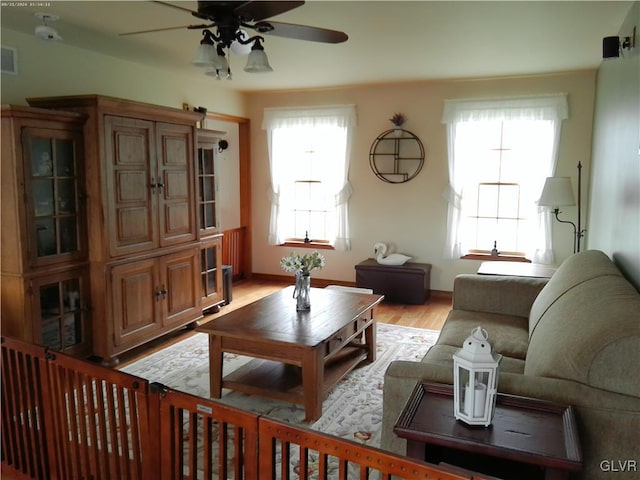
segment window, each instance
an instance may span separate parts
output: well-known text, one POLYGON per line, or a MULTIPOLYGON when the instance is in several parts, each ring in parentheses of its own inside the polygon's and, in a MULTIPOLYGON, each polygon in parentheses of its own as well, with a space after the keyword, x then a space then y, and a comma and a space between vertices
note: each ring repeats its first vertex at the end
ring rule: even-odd
POLYGON ((271 175, 271 211, 269 243, 275 245, 290 241, 308 241, 330 245, 338 249, 346 250, 350 248, 347 207, 351 189, 347 179, 349 159, 350 131, 355 122, 355 111, 353 107, 329 107, 310 109, 266 109, 264 125, 268 135, 271 175))
POLYGON ((281 184, 282 206, 281 218, 282 232, 286 240, 302 241, 306 238, 316 241, 329 243, 329 239, 335 238, 336 223, 335 202, 332 195, 339 187, 335 185, 333 174, 337 169, 341 170, 343 166, 339 164, 344 155, 346 139, 346 128, 335 126, 295 126, 274 129, 272 133, 273 151, 274 159, 283 167, 280 173, 282 180, 281 184))
POLYGON ((447 101, 444 120, 448 125, 450 185, 448 191, 449 206, 447 258, 458 258, 470 253, 489 253, 495 246, 500 253, 528 257, 539 263, 553 263, 550 234, 550 222, 543 210, 538 208, 536 204, 547 176, 551 176, 555 167, 556 152, 561 119, 566 117, 566 96, 559 96, 491 101, 447 101))

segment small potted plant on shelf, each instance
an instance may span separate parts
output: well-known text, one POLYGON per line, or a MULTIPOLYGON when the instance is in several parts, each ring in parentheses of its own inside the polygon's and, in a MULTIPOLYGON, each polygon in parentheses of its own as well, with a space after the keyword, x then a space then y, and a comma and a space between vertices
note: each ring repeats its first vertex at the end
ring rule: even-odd
POLYGON ((406 117, 403 113, 397 112, 399 113, 394 113, 394 115, 388 120, 396 127, 397 127, 394 131, 394 135, 398 137, 403 135, 402 134, 403 130, 400 128, 404 123, 406 121, 406 117))

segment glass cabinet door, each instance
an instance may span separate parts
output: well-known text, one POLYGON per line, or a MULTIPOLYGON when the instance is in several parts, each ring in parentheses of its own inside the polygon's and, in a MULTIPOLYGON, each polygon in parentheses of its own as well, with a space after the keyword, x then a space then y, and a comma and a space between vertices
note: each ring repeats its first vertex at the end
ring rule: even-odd
POLYGON ((84 253, 84 231, 83 210, 80 196, 82 183, 80 156, 81 141, 72 132, 26 129, 23 138, 24 150, 28 160, 26 172, 28 218, 32 219, 29 242, 33 253, 30 258, 34 266, 81 258, 84 253))
POLYGON ((201 250, 201 304, 203 310, 223 302, 222 287, 222 272, 219 267, 221 262, 221 239, 217 237, 202 243, 201 250))
POLYGON ((198 171, 199 217, 201 234, 217 233, 218 223, 216 204, 216 164, 215 159, 217 147, 217 138, 205 134, 199 133, 198 138, 198 171))
POLYGON ((88 307, 85 294, 88 287, 87 275, 84 270, 81 269, 34 279, 32 283, 34 306, 34 342, 54 350, 68 352, 76 354, 88 351, 87 343, 89 336, 86 327, 88 323, 88 307))

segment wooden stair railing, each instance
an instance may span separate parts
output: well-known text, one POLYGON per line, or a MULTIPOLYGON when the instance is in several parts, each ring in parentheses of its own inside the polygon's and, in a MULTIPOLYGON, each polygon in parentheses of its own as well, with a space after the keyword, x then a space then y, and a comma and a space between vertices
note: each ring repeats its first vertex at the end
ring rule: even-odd
POLYGON ((246 269, 247 264, 245 256, 247 227, 240 227, 223 231, 222 244, 222 263, 232 267, 232 277, 233 281, 244 278, 247 274, 246 269))
POLYGON ((149 419, 149 383, 143 379, 94 364, 88 364, 75 358, 57 353, 47 352, 49 376, 49 391, 44 398, 49 398, 50 413, 53 417, 55 443, 53 447, 57 452, 58 478, 113 479, 143 479, 143 473, 149 469, 151 459, 144 453, 150 452, 148 431, 149 419))
POLYGON ((52 478, 51 472, 57 468, 50 463, 50 456, 42 453, 48 452, 54 443, 52 436, 53 431, 52 416, 48 414, 47 402, 43 401, 43 394, 41 386, 49 384, 47 365, 44 348, 6 338, 2 338, 0 377, 2 384, 1 404, 2 408, 2 442, 1 455, 2 465, 12 470, 16 478, 52 478))
POLYGON ((367 479, 372 478, 384 480, 398 479, 417 480, 461 480, 474 478, 444 471, 436 466, 402 457, 386 451, 308 429, 302 428, 264 417, 259 419, 259 446, 260 480, 290 479, 335 478, 343 480, 367 479))
POLYGON ((146 380, 13 339, 2 337, 2 455, 3 475, 13 474, 20 478, 53 479, 145 479, 144 473, 153 465, 153 458, 149 456, 148 413, 149 384, 146 380))
POLYGON ((167 480, 203 478, 208 479, 258 479, 258 415, 225 405, 218 402, 170 389, 158 383, 152 383, 152 392, 158 393, 152 401, 152 411, 157 410, 155 417, 159 419, 159 434, 160 444, 157 449, 163 453, 160 457, 160 471, 156 479, 167 480))
POLYGON ((140 378, 3 336, 1 341, 2 419, 1 467, 3 479, 80 480, 158 480, 233 479, 238 480, 308 478, 317 473, 317 478, 361 479, 380 478, 462 480, 472 476, 445 472, 437 467, 346 440, 273 420, 207 399, 180 392, 140 378))

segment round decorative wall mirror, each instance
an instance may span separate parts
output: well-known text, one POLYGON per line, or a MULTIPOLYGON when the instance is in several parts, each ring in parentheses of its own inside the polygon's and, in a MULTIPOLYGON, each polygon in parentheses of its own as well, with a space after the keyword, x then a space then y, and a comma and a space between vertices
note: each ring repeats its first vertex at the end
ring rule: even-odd
POLYGON ((381 133, 375 140, 370 148, 369 157, 370 165, 372 170, 378 178, 388 183, 404 183, 414 178, 421 170, 424 164, 425 152, 423 144, 417 136, 406 130, 399 128, 395 128, 381 133))

